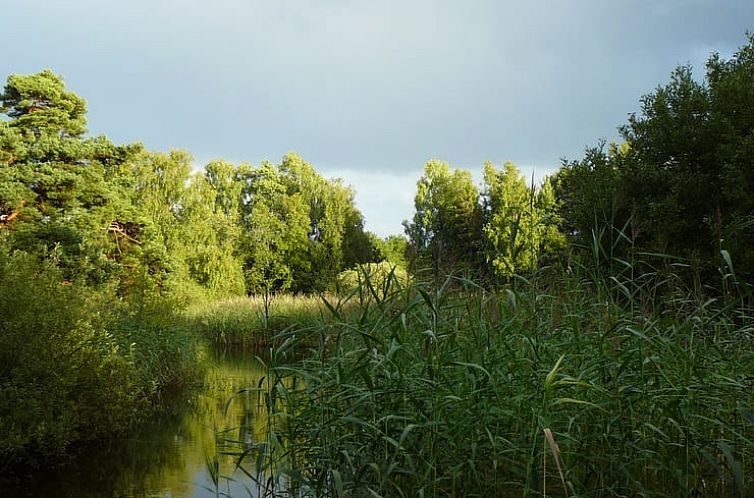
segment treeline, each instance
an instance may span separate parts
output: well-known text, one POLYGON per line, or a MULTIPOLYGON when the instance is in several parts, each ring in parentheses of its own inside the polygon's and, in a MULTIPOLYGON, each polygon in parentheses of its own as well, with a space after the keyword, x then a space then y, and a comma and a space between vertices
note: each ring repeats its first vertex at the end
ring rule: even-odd
POLYGON ((96 285, 112 283, 124 294, 136 280, 157 288, 180 287, 189 293, 204 292, 212 296, 283 291, 311 293, 329 288, 341 271, 360 263, 383 260, 390 251, 390 244, 363 230, 363 217, 354 204, 354 191, 339 180, 328 180, 295 154, 287 154, 279 165, 265 162, 259 166, 213 161, 201 172, 192 171, 192 158, 186 151, 150 152, 138 144, 116 145, 103 136, 86 138, 86 102, 65 89, 62 78, 47 70, 35 75, 9 77, 2 98, 2 110, 11 118, 0 123, 0 229, 8 248, 43 255, 55 254, 66 279, 96 285))
POLYGON ((156 288, 179 287, 188 293, 218 296, 280 292, 311 293, 333 288, 340 273, 363 263, 389 260, 394 264, 443 275, 460 269, 493 286, 546 264, 565 261, 574 247, 599 248, 605 257, 629 260, 637 253, 656 253, 680 258, 705 279, 722 266, 746 279, 754 273, 754 195, 754 137, 754 51, 751 40, 729 60, 711 56, 703 80, 694 80, 690 67, 679 67, 668 83, 642 98, 641 111, 620 128, 623 143, 591 147, 582 160, 565 161, 560 170, 536 186, 509 162, 501 168, 486 163, 482 188, 476 186, 470 173, 437 161, 428 162, 417 185, 414 217, 404 223, 408 246, 402 235, 383 240, 364 230, 364 218, 354 204, 354 191, 339 180, 328 180, 298 156, 289 153, 279 164, 264 162, 260 166, 213 161, 201 171, 192 171, 192 158, 186 151, 150 152, 139 144, 115 145, 104 137, 86 137, 86 102, 64 88, 61 78, 48 70, 32 76, 11 76, 2 96, 2 109, 11 119, 0 122, 0 230, 10 248, 48 255, 55 252, 67 280, 83 279, 95 285, 113 281, 125 294, 136 277, 156 288))
POLYGON ((425 165, 424 174, 418 182, 415 200, 416 211, 412 221, 404 223, 409 242, 413 272, 419 274, 429 272, 442 279, 452 271, 461 271, 481 282, 491 284, 504 282, 515 275, 535 270, 547 259, 556 256, 566 240, 560 231, 556 200, 552 181, 548 178, 539 186, 528 184, 516 166, 508 161, 500 170, 488 162, 484 168, 484 184, 481 193, 475 185, 470 172, 459 169, 452 171, 447 163, 431 160, 425 165))
POLYGON ((754 37, 728 61, 715 54, 708 60, 703 80, 694 79, 690 66, 683 66, 674 71, 669 82, 641 98, 641 112, 619 128, 623 142, 589 148, 582 160, 566 161, 558 171, 539 186, 527 181, 510 162, 501 169, 485 164, 483 189, 479 193, 468 171, 451 171, 447 164, 430 161, 417 185, 414 219, 405 224, 417 270, 431 268, 441 275, 460 270, 493 284, 557 261, 567 265, 575 253, 585 254, 598 266, 619 264, 638 274, 668 263, 691 270, 685 272, 694 285, 707 287, 716 276, 751 282, 754 272, 754 69, 754 37))

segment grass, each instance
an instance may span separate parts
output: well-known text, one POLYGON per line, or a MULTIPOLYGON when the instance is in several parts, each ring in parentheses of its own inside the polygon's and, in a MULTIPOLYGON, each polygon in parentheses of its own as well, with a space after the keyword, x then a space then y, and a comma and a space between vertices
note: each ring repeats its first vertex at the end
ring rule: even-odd
POLYGON ((270 345, 274 337, 282 331, 294 327, 301 333, 320 324, 327 311, 320 297, 311 296, 275 295, 266 304, 264 297, 258 296, 229 298, 224 300, 195 304, 186 311, 185 316, 191 326, 200 331, 201 335, 216 345, 254 347, 270 345))
POLYGON ((400 274, 393 270, 378 274, 379 283, 373 285, 369 278, 372 271, 367 267, 361 271, 351 270, 347 276, 351 280, 341 294, 305 295, 278 294, 267 297, 261 296, 238 297, 217 301, 199 302, 188 308, 184 315, 189 325, 207 339, 218 346, 238 346, 250 348, 273 345, 282 332, 294 332, 298 341, 306 343, 322 339, 322 327, 346 319, 355 319, 362 311, 363 305, 382 299, 393 289, 405 287, 406 280, 405 273, 400 274), (368 279, 359 284, 359 277, 368 279))
POLYGON ((600 278, 583 271, 557 273, 557 277, 522 279, 503 291, 491 293, 467 280, 450 278, 439 290, 421 286, 361 290, 370 297, 345 314, 345 302, 323 303, 327 311, 309 301, 303 309, 316 310, 316 317, 293 319, 278 333, 259 410, 267 412, 268 438, 241 455, 237 464, 258 480, 262 491, 275 496, 502 496, 651 497, 700 496, 745 497, 754 489, 754 340, 754 316, 745 298, 729 296, 705 300, 677 283, 673 271, 633 277, 629 264, 622 273, 600 278), (322 339, 302 344, 299 326, 322 339), (291 363, 303 347, 312 351, 304 360, 291 363))

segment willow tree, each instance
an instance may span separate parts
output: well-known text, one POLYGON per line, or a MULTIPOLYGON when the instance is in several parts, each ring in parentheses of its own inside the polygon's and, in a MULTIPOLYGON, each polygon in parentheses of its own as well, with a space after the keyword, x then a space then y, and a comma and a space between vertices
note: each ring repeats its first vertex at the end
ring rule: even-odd
POLYGON ((296 154, 290 153, 284 157, 280 167, 289 195, 298 195, 307 207, 309 224, 308 229, 307 257, 309 270, 299 271, 295 278, 293 290, 307 292, 324 290, 333 284, 338 274, 344 269, 351 255, 347 252, 359 242, 352 240, 363 235, 363 228, 360 213, 355 206, 354 200, 355 192, 339 179, 328 179, 324 177, 296 154))
POLYGON ((269 293, 289 289, 302 271, 308 270, 307 261, 303 254, 309 241, 307 237, 309 222, 301 196, 288 192, 286 184, 278 168, 269 162, 264 162, 258 168, 251 168, 246 164, 238 170, 243 185, 242 190, 243 205, 242 207, 244 271, 248 293, 269 293))
POLYGON ((133 269, 140 269, 143 277, 159 288, 168 285, 177 286, 188 292, 205 292, 218 296, 242 294, 244 290, 241 262, 238 253, 240 233, 237 214, 233 211, 234 205, 225 199, 221 199, 222 194, 206 176, 192 170, 193 158, 187 151, 175 150, 168 153, 143 152, 121 169, 119 180, 131 203, 129 222, 122 225, 129 230, 129 237, 139 245, 132 251, 137 261, 133 269))
POLYGON ((245 290, 242 262, 238 250, 240 231, 238 225, 232 217, 228 216, 217 199, 219 195, 210 182, 200 173, 193 173, 183 195, 181 210, 179 214, 180 238, 183 248, 181 255, 187 267, 189 276, 192 280, 215 296, 223 296, 243 295, 245 290))

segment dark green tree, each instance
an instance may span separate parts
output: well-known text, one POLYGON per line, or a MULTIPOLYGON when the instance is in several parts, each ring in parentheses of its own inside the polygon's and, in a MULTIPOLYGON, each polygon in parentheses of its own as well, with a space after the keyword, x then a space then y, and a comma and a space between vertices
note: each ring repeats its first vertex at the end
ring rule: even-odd
POLYGON ((603 146, 589 151, 583 160, 567 164, 558 176, 557 185, 566 230, 584 244, 596 239, 614 255, 639 250, 665 253, 687 258, 698 265, 706 276, 721 266, 721 250, 728 251, 740 275, 754 276, 754 254, 750 249, 754 240, 754 202, 750 193, 754 187, 753 161, 754 123, 754 38, 749 37, 749 42, 727 61, 714 54, 708 61, 705 78, 701 81, 694 80, 690 67, 684 66, 674 71, 668 83, 642 98, 641 114, 631 116, 627 124, 620 129, 627 144, 612 147, 605 153, 603 146))
POLYGON ((94 282, 101 282, 116 275, 118 266, 115 239, 109 229, 123 207, 118 190, 110 184, 111 175, 122 163, 139 153, 140 146, 116 146, 104 137, 83 138, 86 122, 84 100, 72 93, 65 91, 62 78, 47 70, 37 74, 10 76, 0 99, 1 109, 11 119, 0 122, 0 229, 9 230, 11 246, 44 255, 56 250, 57 260, 67 279, 86 278, 94 282))

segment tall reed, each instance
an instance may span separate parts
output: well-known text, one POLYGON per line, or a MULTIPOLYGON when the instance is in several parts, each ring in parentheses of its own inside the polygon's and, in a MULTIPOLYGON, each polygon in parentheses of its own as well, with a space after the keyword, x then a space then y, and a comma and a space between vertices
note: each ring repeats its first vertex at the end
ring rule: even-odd
POLYGON ((631 273, 636 262, 625 261, 618 273, 598 274, 585 265, 553 275, 543 271, 498 292, 490 292, 465 279, 450 277, 439 288, 386 286, 378 290, 365 281, 358 313, 340 314, 341 302, 325 302, 331 316, 319 322, 317 331, 323 339, 314 345, 302 345, 294 327, 278 334, 260 409, 268 412, 268 438, 243 454, 237 463, 264 484, 263 492, 273 496, 544 496, 601 497, 747 496, 754 488, 754 395, 754 325, 751 310, 740 298, 734 306, 730 298, 706 300, 675 283, 674 266, 659 265, 656 272, 631 273), (303 361, 292 362, 302 346, 312 351, 303 361))

